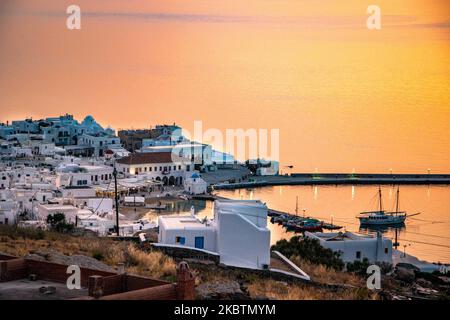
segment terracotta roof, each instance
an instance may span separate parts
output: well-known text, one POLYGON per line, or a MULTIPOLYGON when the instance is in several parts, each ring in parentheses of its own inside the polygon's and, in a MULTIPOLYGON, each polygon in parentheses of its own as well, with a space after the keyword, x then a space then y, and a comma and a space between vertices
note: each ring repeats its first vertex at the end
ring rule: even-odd
POLYGON ((123 164, 137 164, 160 163, 171 163, 173 162, 172 157, 172 152, 151 152, 147 153, 134 153, 130 155, 117 160, 118 163, 123 164))

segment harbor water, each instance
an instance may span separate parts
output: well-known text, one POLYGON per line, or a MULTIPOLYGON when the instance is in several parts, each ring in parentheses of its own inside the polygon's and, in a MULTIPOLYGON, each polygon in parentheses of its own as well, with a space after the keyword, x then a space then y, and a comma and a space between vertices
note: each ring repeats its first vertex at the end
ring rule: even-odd
MULTIPOLYGON (((216 195, 234 199, 258 199, 266 203, 269 208, 295 214, 298 195, 298 206, 297 215, 302 216, 309 216, 344 227, 340 231, 348 231, 366 234, 375 234, 377 230, 361 228, 357 217, 361 211, 378 210, 378 186, 277 186, 248 189, 222 190, 216 192, 216 195)), ((450 186, 400 186, 400 194, 399 209, 410 214, 421 213, 406 219, 405 226, 397 229, 397 233, 399 245, 398 249, 426 261, 435 262, 450 263, 450 186)), ((195 200, 184 201, 181 199, 168 203, 167 211, 162 214, 189 214, 191 206, 194 207, 199 218, 213 218, 213 202, 209 201, 195 200)), ((388 211, 395 210, 397 186, 381 186, 383 198, 383 208, 388 211)), ((288 231, 280 225, 267 222, 271 232, 271 244, 281 239, 288 239, 296 234, 288 231)), ((391 228, 380 229, 384 236, 395 239, 395 229, 391 228)), ((155 218, 154 214, 148 218, 155 218)))
MULTIPOLYGON (((260 188, 232 190, 221 190, 217 195, 235 199, 259 199, 267 204, 269 208, 295 214, 298 195, 298 206, 297 215, 302 216, 309 216, 344 227, 340 230, 368 234, 377 232, 366 228, 361 228, 357 217, 361 211, 378 210, 378 186, 276 186, 260 188)), ((398 240, 400 244, 398 249, 416 256, 420 259, 432 262, 450 263, 450 186, 401 186, 399 201, 400 210, 412 214, 420 212, 420 214, 407 219, 404 227, 397 229, 398 240)), ((395 210, 396 186, 382 186, 383 204, 385 210, 395 210)), ((278 240, 291 237, 293 233, 287 231, 278 224, 269 224, 272 233, 271 240, 273 244, 278 240)), ((396 230, 392 228, 380 229, 385 236, 394 239, 396 230)))

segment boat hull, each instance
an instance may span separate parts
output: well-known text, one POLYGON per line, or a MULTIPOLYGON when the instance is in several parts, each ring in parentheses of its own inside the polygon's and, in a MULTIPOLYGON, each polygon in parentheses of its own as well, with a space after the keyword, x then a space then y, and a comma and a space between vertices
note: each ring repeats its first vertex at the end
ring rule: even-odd
POLYGON ((406 218, 406 216, 400 216, 398 217, 391 217, 383 219, 376 219, 368 217, 359 217, 360 223, 362 225, 378 225, 376 226, 385 225, 399 225, 403 224, 406 218))

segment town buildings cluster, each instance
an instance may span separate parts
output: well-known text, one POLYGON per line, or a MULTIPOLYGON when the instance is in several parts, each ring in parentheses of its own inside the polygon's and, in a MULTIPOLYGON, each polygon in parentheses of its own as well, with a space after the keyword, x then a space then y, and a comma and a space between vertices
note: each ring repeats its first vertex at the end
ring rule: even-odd
MULTIPOLYGON (((64 215, 66 222, 79 228, 104 236, 115 234, 117 230, 117 215, 120 222, 118 230, 121 236, 135 235, 141 231, 158 227, 158 246, 188 250, 196 250, 217 257, 221 264, 254 269, 269 269, 271 260, 270 243, 270 231, 267 226, 268 207, 259 201, 223 200, 215 202, 213 219, 199 219, 193 212, 191 216, 164 216, 155 221, 131 218, 122 211, 128 205, 152 208, 149 200, 169 194, 183 198, 206 193, 208 185, 202 178, 202 173, 217 170, 218 166, 235 162, 232 156, 215 151, 211 146, 186 139, 178 125, 159 125, 152 129, 134 130, 119 130, 118 137, 111 127, 104 128, 89 115, 80 123, 71 115, 66 115, 36 120, 28 119, 0 124, 0 224, 16 224, 26 227, 48 228, 48 216, 64 215), (119 215, 115 204, 116 188, 119 202, 119 215)), ((326 234, 315 236, 324 247, 345 251, 344 260, 368 258, 372 261, 391 261, 392 244, 378 239, 358 238, 348 234, 330 236, 326 234)), ((278 174, 278 163, 268 165, 257 162, 252 168, 256 174, 278 174)), ((310 279, 299 270, 300 277, 310 279)))
MULTIPOLYGON (((211 160, 211 146, 202 145, 201 154, 195 156, 199 161, 193 163, 194 153, 189 153, 196 145, 183 137, 181 128, 175 125, 160 125, 148 130, 121 130, 118 137, 111 127, 103 128, 91 115, 79 122, 72 115, 66 114, 61 116, 36 120, 28 119, 9 122, 0 124, 0 224, 18 224, 45 227, 48 214, 64 213, 66 221, 93 231, 101 235, 111 233, 115 229, 114 173, 117 172, 117 184, 121 203, 125 201, 125 197, 138 194, 144 198, 162 194, 170 190, 178 194, 200 194, 206 192, 207 184, 201 177, 199 170, 215 170, 211 160), (182 146, 175 152, 177 145, 182 146)), ((156 225, 151 222, 142 220, 130 221, 120 212, 122 234, 129 234, 156 225)))

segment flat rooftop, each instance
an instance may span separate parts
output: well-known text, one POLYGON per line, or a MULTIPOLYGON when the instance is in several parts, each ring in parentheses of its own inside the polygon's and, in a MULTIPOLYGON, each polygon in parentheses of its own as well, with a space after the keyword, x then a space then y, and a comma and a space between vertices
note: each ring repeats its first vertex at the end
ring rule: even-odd
POLYGON ((312 236, 326 241, 360 241, 375 240, 377 236, 367 235, 362 235, 349 232, 341 233, 343 232, 340 232, 336 233, 307 233, 312 236))
POLYGON ((160 219, 160 224, 164 225, 164 226, 166 230, 171 229, 179 230, 180 229, 206 229, 204 228, 214 229, 214 225, 207 225, 202 223, 196 218, 194 218, 190 216, 161 216, 160 219))

